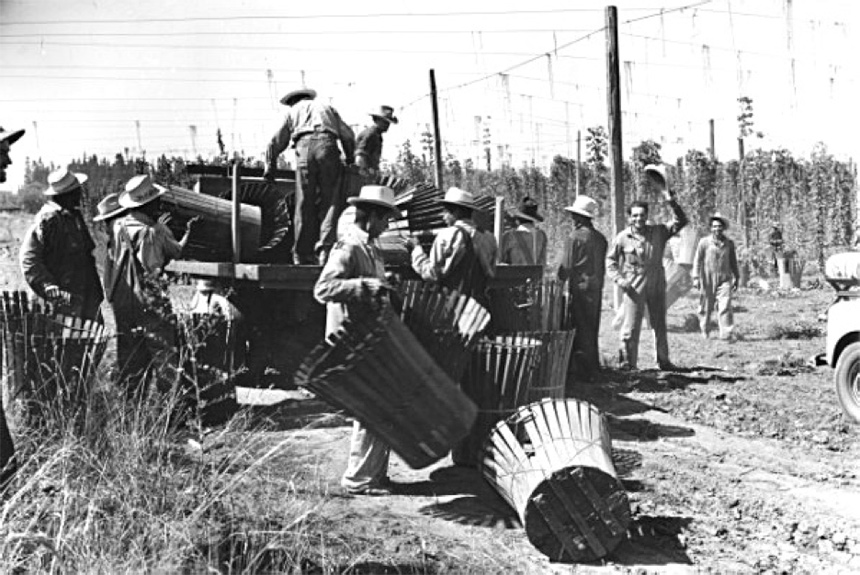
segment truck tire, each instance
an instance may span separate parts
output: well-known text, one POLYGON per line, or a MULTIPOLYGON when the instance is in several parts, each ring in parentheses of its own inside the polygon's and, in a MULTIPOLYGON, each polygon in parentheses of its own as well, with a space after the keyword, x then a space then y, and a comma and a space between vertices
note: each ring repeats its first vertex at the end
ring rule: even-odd
POLYGON ((860 342, 854 342, 845 348, 838 359, 834 376, 838 399, 847 418, 856 423, 860 423, 860 342))

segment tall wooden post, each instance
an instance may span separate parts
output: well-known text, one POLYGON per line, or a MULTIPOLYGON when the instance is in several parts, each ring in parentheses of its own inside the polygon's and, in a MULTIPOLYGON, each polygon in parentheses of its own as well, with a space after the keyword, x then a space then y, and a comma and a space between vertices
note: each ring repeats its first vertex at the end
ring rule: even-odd
MULTIPOLYGON (((502 246, 502 236, 504 232, 504 198, 498 195, 495 199, 494 228, 494 234, 498 246, 502 246)), ((500 255, 499 250, 496 250, 497 261, 500 255)))
POLYGON ((576 160, 576 170, 575 181, 576 185, 575 190, 576 196, 578 196, 582 193, 581 186, 581 130, 577 130, 577 137, 576 160))
POLYGON ((715 160, 716 157, 715 152, 715 123, 714 119, 709 119, 709 151, 711 160, 715 160))
POLYGON ((241 257, 241 246, 240 213, 241 206, 240 202, 239 185, 241 174, 241 161, 235 158, 232 177, 232 202, 231 225, 232 236, 233 256, 232 260, 234 264, 240 263, 241 257))
POLYGON ((435 69, 429 70, 432 111, 432 115, 434 139, 435 171, 435 185, 440 191, 443 187, 443 163, 441 145, 441 140, 437 94, 435 74, 435 69))
POLYGON ((619 56, 617 18, 617 8, 609 5, 606 9, 606 33, 607 79, 608 116, 609 154, 611 174, 611 192, 613 220, 613 237, 625 227, 623 178, 622 133, 619 56))

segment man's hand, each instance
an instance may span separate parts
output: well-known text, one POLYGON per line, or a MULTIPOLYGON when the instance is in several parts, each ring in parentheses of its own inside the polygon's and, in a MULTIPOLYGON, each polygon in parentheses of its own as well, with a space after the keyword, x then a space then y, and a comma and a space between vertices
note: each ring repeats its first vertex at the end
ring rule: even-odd
POLYGON ((384 294, 393 289, 392 286, 385 281, 377 278, 364 278, 362 281, 362 299, 372 301, 378 300, 384 294))
POLYGON ((186 224, 186 232, 189 233, 202 221, 201 216, 193 216, 186 224))
POLYGON ((158 217, 158 223, 168 226, 170 221, 172 220, 172 214, 169 212, 165 212, 158 217))
POLYGON ((363 170, 367 170, 369 166, 366 157, 363 155, 357 155, 355 159, 355 164, 358 169, 363 170))
POLYGON ((418 242, 415 238, 411 236, 404 237, 404 244, 407 251, 410 252, 414 251, 415 247, 419 246, 418 242))
POLYGON ((627 291, 633 288, 632 287, 631 281, 623 277, 620 277, 616 282, 616 283, 622 290, 627 291))
POLYGON ((49 286, 45 288, 45 295, 48 300, 55 303, 70 304, 72 299, 72 294, 66 291, 61 289, 57 286, 49 286))
POLYGON ((269 184, 274 183, 275 179, 274 173, 275 169, 272 165, 268 165, 264 168, 263 177, 269 184))

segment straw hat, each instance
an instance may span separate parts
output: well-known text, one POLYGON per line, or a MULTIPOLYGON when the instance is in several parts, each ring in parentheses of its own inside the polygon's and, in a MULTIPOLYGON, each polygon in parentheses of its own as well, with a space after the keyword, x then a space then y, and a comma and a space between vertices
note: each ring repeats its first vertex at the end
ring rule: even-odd
POLYGON ((316 99, 317 93, 314 89, 302 88, 290 92, 280 99, 280 103, 286 106, 291 106, 303 99, 316 99))
POLYGON ((515 217, 529 220, 533 222, 543 222, 544 218, 538 214, 538 203, 528 196, 522 199, 517 209, 514 213, 515 217))
POLYGON ((730 227, 728 219, 724 216, 719 213, 721 212, 716 212, 709 218, 709 222, 713 222, 715 220, 720 221, 723 225, 726 230, 730 227))
POLYGON ((4 128, 0 127, 0 142, 6 142, 10 145, 14 143, 24 135, 25 131, 24 129, 17 130, 13 131, 6 131, 4 128))
POLYGON ((119 193, 112 193, 105 196, 97 205, 98 214, 92 220, 96 222, 119 216, 127 209, 119 204, 119 193))
POLYGON ((386 207, 393 212, 395 217, 400 217, 400 212, 394 203, 395 195, 394 191, 389 187, 377 185, 366 185, 361 188, 359 196, 347 198, 347 202, 351 205, 356 206, 366 205, 386 207))
POLYGON ((450 187, 443 198, 439 203, 458 206, 473 210, 478 209, 473 196, 471 193, 456 187, 450 187))
POLYGON ((597 201, 587 196, 580 195, 575 198, 573 205, 564 208, 566 211, 592 219, 596 217, 599 211, 599 205, 597 201))
POLYGON ((62 168, 50 173, 47 179, 49 186, 42 194, 52 197, 62 195, 73 191, 77 189, 89 179, 84 173, 72 173, 66 168, 62 168))
POLYGON ((375 119, 381 119, 386 121, 390 124, 396 124, 400 121, 393 115, 394 110, 391 106, 381 105, 378 112, 371 112, 369 115, 375 119))
POLYGON ((138 175, 129 180, 125 187, 125 191, 120 194, 119 199, 120 206, 127 208, 138 208, 156 199, 168 191, 167 189, 152 182, 151 178, 147 175, 138 175))
POLYGON ((664 165, 649 164, 644 167, 644 171, 647 178, 656 185, 664 189, 667 188, 666 170, 664 165))

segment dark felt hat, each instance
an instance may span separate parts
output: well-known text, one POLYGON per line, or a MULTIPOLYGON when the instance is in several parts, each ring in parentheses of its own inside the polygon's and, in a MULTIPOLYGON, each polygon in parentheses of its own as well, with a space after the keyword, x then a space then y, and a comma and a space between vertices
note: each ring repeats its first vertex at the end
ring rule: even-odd
POLYGON ((517 218, 526 219, 535 222, 541 222, 545 219, 538 213, 538 203, 526 195, 521 201, 517 209, 513 215, 517 218))
POLYGON ((316 98, 317 94, 315 90, 307 88, 302 88, 290 92, 280 99, 280 103, 286 106, 291 106, 303 99, 312 99, 316 98))

